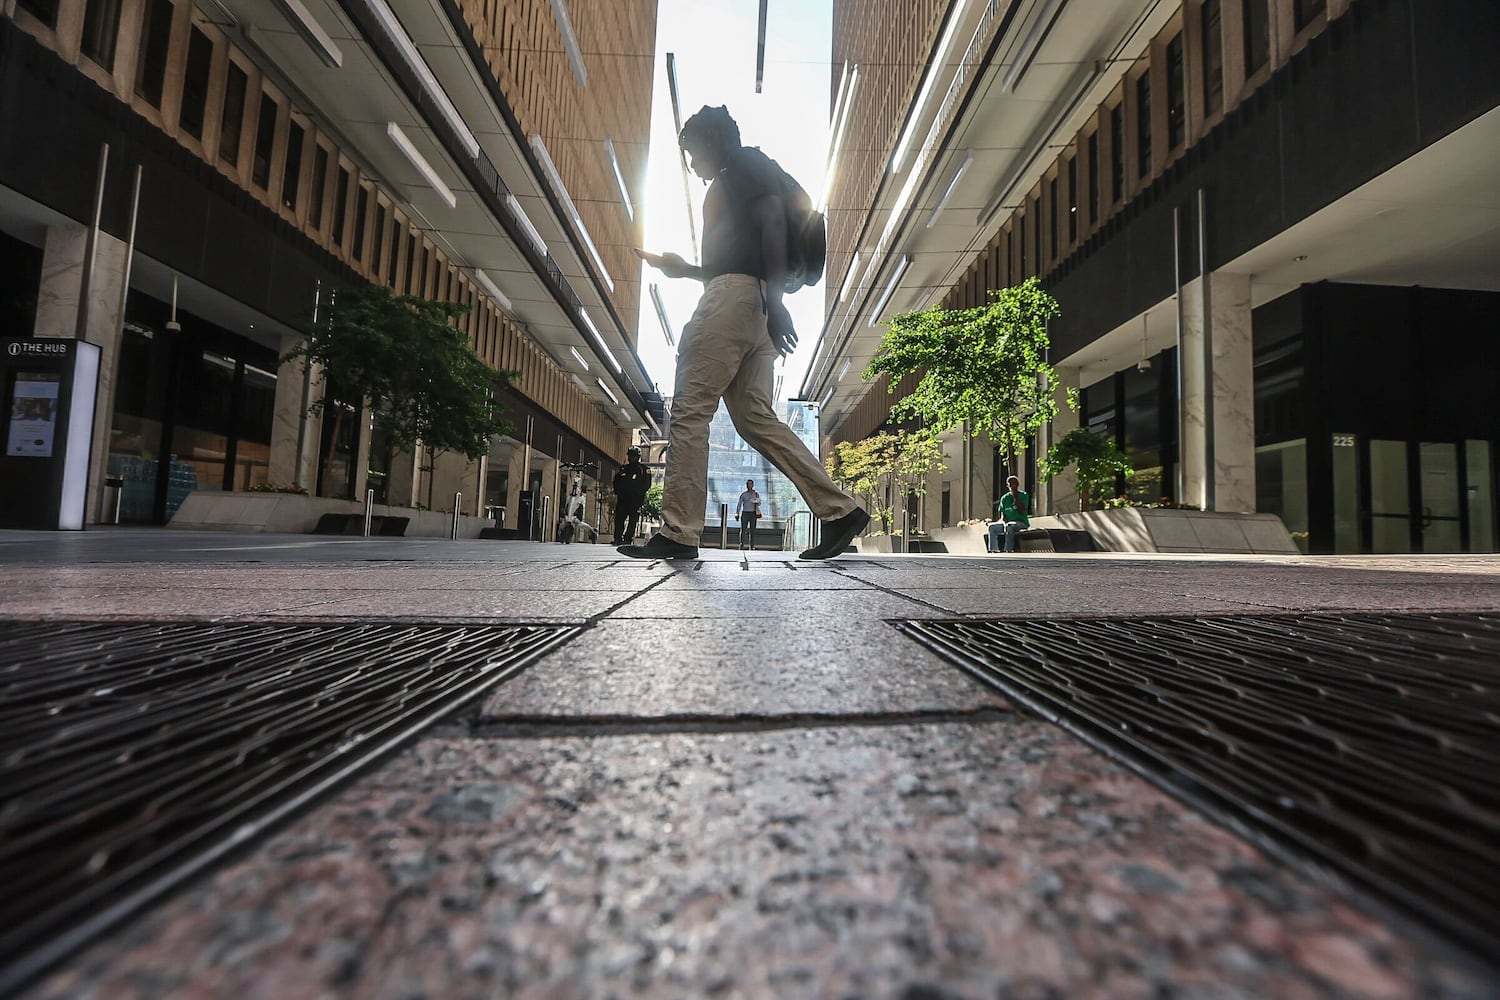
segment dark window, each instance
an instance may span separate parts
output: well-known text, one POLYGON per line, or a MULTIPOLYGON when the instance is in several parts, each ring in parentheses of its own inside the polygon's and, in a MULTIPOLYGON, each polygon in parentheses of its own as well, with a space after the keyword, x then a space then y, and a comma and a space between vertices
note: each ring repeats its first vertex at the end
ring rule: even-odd
POLYGON ((81 52, 106 70, 112 72, 119 29, 121 0, 90 0, 86 4, 81 42, 81 52))
POLYGON ((1223 55, 1221 9, 1221 0, 1207 0, 1202 9, 1201 27, 1204 74, 1204 96, 1205 114, 1210 116, 1222 110, 1223 100, 1223 55))
POLYGON ((356 210, 354 224, 354 234, 352 250, 353 260, 360 261, 363 257, 363 249, 366 226, 366 217, 368 213, 369 189, 361 185, 356 196, 356 210))
POLYGON ((1265 65, 1269 57, 1270 41, 1270 29, 1268 0, 1242 0, 1243 8, 1244 54, 1247 78, 1265 65))
POLYGON ((170 0, 147 0, 140 41, 140 64, 136 84, 136 93, 153 107, 160 107, 167 63, 174 7, 170 0))
POLYGON ((1110 121, 1112 146, 1111 153, 1112 168, 1111 189, 1111 203, 1119 202, 1124 197, 1125 175, 1124 129, 1123 103, 1112 108, 1110 121))
POLYGON ((316 146, 314 154, 314 166, 310 182, 311 186, 309 216, 309 226, 313 231, 321 230, 329 159, 328 151, 323 146, 316 146))
POLYGON ((293 119, 289 124, 287 147, 284 168, 281 198, 283 206, 295 213, 300 187, 300 176, 305 134, 304 128, 293 119))
POLYGON ((239 154, 245 102, 248 83, 248 76, 237 64, 230 62, 228 69, 223 107, 219 148, 221 159, 232 165, 237 164, 239 154))
POLYGON ((401 233, 402 228, 393 216, 389 240, 389 250, 386 263, 386 282, 394 288, 396 279, 401 233))
POLYGON ((408 293, 411 288, 417 255, 416 235, 410 232, 407 239, 406 256, 406 267, 404 288, 408 293))
POLYGON ((1295 29, 1300 32, 1326 11, 1326 0, 1294 0, 1293 7, 1295 29))
POLYGON ((385 245, 383 238, 386 216, 385 206, 377 201, 372 247, 371 270, 374 276, 378 278, 382 269, 382 256, 385 245))
POLYGON ((1027 241, 1026 237, 1027 233, 1026 218, 1024 214, 1020 218, 1018 224, 1018 239, 1020 254, 1018 279, 1023 282, 1028 275, 1027 241))
POLYGON ((1078 222, 1078 173, 1076 157, 1069 159, 1067 164, 1068 192, 1068 239, 1070 244, 1077 240, 1078 222))
POLYGON ((253 155, 251 177, 252 183, 263 190, 269 187, 278 107, 275 101, 267 94, 262 94, 253 155))
POLYGON ((1182 35, 1180 33, 1167 44, 1166 51, 1168 130, 1169 149, 1175 149, 1184 145, 1186 130, 1184 48, 1182 35))
POLYGON ((334 245, 339 247, 343 247, 345 225, 347 214, 347 199, 349 186, 351 178, 348 170, 340 165, 337 171, 337 179, 335 189, 335 199, 333 207, 333 219, 331 233, 334 245))
POLYGON ((429 271, 430 258, 429 257, 429 248, 424 244, 421 250, 421 262, 417 285, 412 291, 415 295, 421 295, 425 293, 429 271))
POLYGON ((1099 202, 1099 176, 1100 166, 1098 142, 1098 135, 1096 131, 1089 136, 1087 143, 1088 167, 1088 188, 1087 205, 1089 216, 1087 221, 1091 225, 1095 224, 1101 217, 1099 202))
POLYGON ((1136 84, 1136 105, 1138 132, 1138 178, 1143 185, 1151 173, 1152 167, 1151 92, 1149 72, 1139 77, 1136 84))
POLYGON ((18 5, 20 9, 25 10, 48 27, 55 29, 58 15, 58 0, 19 0, 18 5))
POLYGON ((1056 259, 1058 252, 1058 178, 1052 178, 1049 183, 1048 195, 1049 241, 1048 252, 1049 259, 1056 259))
POLYGON ((1007 285, 1012 285, 1017 281, 1014 273, 1015 263, 1013 243, 1013 232, 1007 228, 1006 235, 1005 262, 1005 273, 1007 285))
POLYGON ((209 78, 213 54, 213 43, 205 33, 194 25, 190 30, 187 60, 185 71, 179 124, 183 131, 201 140, 208 95, 209 78))
POLYGON ((1040 195, 1032 199, 1029 215, 1034 221, 1032 228, 1033 236, 1032 258, 1034 271, 1039 277, 1042 272, 1043 260, 1041 246, 1042 241, 1040 195))

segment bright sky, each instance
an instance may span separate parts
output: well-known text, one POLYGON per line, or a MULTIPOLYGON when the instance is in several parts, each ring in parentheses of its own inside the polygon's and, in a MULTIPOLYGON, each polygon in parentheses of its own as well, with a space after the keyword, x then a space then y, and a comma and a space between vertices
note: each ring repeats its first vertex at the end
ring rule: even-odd
MULTIPOLYGON (((760 147, 802 184, 816 203, 822 191, 830 100, 831 0, 769 0, 763 93, 754 93, 759 0, 659 0, 651 147, 646 184, 645 226, 647 250, 676 252, 695 263, 672 115, 665 53, 675 53, 681 113, 684 121, 704 105, 726 105, 739 126, 743 144, 760 147)), ((701 295, 702 284, 688 279, 671 280, 643 264, 638 354, 664 395, 671 395, 676 351, 666 343, 648 291, 650 283, 657 283, 676 341, 701 295)), ((798 390, 823 322, 822 284, 801 290, 785 299, 799 334, 799 347, 777 370, 784 374, 779 395, 783 398, 798 390)), ((701 211, 705 185, 690 173, 693 218, 701 239, 701 211)))

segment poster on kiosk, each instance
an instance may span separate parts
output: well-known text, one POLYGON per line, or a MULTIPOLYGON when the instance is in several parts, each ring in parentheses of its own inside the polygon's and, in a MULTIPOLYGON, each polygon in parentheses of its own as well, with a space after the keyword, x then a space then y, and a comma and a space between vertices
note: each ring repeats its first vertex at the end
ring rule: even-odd
POLYGON ((0 457, 0 527, 74 531, 84 527, 100 350, 96 345, 74 340, 51 338, 0 339, 0 383, 3 387, 3 453, 0 457))

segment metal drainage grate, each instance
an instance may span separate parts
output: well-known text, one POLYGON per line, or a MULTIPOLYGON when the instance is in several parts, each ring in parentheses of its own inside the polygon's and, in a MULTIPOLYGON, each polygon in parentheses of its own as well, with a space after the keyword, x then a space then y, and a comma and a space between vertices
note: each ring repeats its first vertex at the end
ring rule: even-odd
POLYGON ((1365 615, 1307 614, 1185 619, 909 621, 899 628, 1034 712, 1060 725, 1285 859, 1340 876, 1345 883, 1426 923, 1489 963, 1500 954, 1500 898, 1493 889, 1500 866, 1500 615, 1365 615))
POLYGON ((0 996, 9 993, 90 938, 317 798, 485 688, 495 685, 579 631, 574 627, 243 623, 228 624, 0 623, 0 886, 0 996))

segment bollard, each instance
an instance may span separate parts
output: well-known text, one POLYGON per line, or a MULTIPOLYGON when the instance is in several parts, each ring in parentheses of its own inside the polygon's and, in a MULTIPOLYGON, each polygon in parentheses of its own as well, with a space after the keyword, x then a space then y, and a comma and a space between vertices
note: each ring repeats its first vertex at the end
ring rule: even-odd
POLYGON ((546 535, 548 528, 551 524, 550 506, 551 496, 543 496, 540 513, 541 520, 537 534, 537 539, 543 541, 547 540, 546 535))
POLYGON ((121 519, 122 498, 125 482, 124 477, 109 475, 105 478, 101 508, 100 523, 118 525, 121 519))
POLYGON ((459 536, 459 521, 461 514, 462 492, 455 492, 453 502, 452 520, 450 530, 450 540, 456 540, 459 536))
POLYGON ((367 489, 365 497, 363 528, 363 537, 370 537, 372 529, 373 510, 374 500, 374 489, 367 489))
POLYGON ((728 520, 729 512, 729 503, 721 503, 721 549, 728 549, 728 540, 729 524, 728 520))

